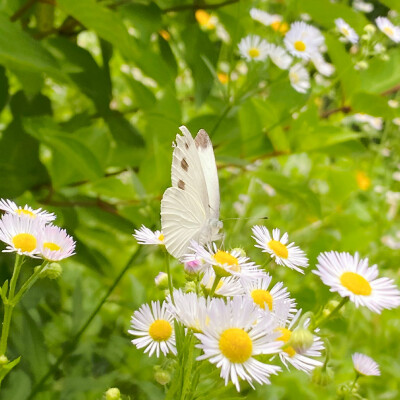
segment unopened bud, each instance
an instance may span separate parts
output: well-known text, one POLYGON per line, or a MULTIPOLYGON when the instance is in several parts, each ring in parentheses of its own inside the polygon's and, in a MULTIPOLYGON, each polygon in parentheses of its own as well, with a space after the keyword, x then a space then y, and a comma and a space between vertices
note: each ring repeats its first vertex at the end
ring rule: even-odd
POLYGON ((313 383, 314 383, 321 386, 326 386, 333 381, 334 374, 332 369, 328 367, 319 367, 315 368, 312 375, 312 379, 313 383))
POLYGON ((355 68, 359 70, 363 70, 367 69, 369 65, 368 64, 367 62, 362 60, 362 61, 357 62, 355 66, 355 68))
POLYGON ((163 369, 159 366, 155 366, 154 369, 154 377, 157 382, 162 385, 164 385, 168 384, 171 380, 171 376, 170 372, 164 369, 163 369))
MULTIPOLYGON (((62 268, 60 264, 55 262, 52 262, 43 269, 39 276, 41 278, 57 279, 62 273, 62 268)), ((38 266, 33 270, 37 271, 42 266, 38 266)))
POLYGON ((117 388, 109 388, 105 394, 106 400, 120 400, 121 398, 121 394, 119 389, 117 388))
POLYGON ((296 352, 297 353, 302 354, 308 350, 312 345, 314 341, 314 337, 312 333, 307 329, 303 328, 296 328, 292 333, 289 340, 288 345, 292 347, 296 352))
POLYGON ((8 359, 5 355, 1 355, 0 358, 0 366, 2 366, 8 364, 9 360, 8 359))
POLYGON ((167 274, 164 272, 160 272, 155 278, 154 280, 157 287, 163 290, 168 288, 168 274, 167 274))
POLYGON ((381 60, 386 61, 388 61, 390 58, 388 54, 383 54, 380 56, 381 60))
POLYGON ((192 281, 187 281, 189 282, 186 282, 184 289, 185 293, 194 292, 196 292, 196 283, 192 281))
POLYGON ((365 31, 370 34, 374 34, 376 31, 376 30, 375 26, 371 24, 367 24, 364 28, 365 31))
POLYGON ((200 260, 194 260, 184 263, 184 269, 186 272, 186 273, 195 275, 199 273, 202 269, 202 264, 200 260))

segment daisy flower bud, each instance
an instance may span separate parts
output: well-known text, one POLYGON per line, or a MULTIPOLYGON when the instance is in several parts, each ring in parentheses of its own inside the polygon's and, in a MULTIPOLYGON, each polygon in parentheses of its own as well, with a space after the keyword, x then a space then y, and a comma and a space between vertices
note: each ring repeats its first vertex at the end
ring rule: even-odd
POLYGON ((161 289, 167 289, 168 287, 168 274, 167 274, 164 272, 159 272, 159 274, 155 277, 154 281, 156 286, 161 289))
POLYGON ((168 371, 164 369, 163 370, 161 366, 155 366, 154 369, 154 378, 159 384, 164 385, 168 384, 171 380, 171 373, 168 371))
POLYGON ((300 328, 296 328, 292 333, 288 342, 288 345, 292 347, 296 352, 301 354, 305 352, 313 345, 314 341, 314 336, 308 329, 300 328))
POLYGON ((373 34, 376 32, 376 28, 375 26, 371 24, 367 24, 364 28, 365 32, 366 32, 372 35, 373 34))
POLYGON ((0 368, 5 365, 8 364, 9 360, 8 359, 5 355, 1 355, 0 358, 0 368))
POLYGON ((120 400, 121 398, 120 390, 117 388, 109 388, 105 394, 105 396, 106 400, 120 400))
POLYGON ((322 366, 324 367, 318 367, 314 369, 312 376, 312 382, 318 385, 322 386, 326 386, 333 381, 334 375, 333 371, 331 368, 322 366))
MULTIPOLYGON (((62 268, 60 264, 55 262, 52 262, 44 269, 40 275, 40 278, 42 278, 57 279, 62 273, 62 268)), ((40 268, 40 266, 39 266, 34 269, 39 268, 40 268)))

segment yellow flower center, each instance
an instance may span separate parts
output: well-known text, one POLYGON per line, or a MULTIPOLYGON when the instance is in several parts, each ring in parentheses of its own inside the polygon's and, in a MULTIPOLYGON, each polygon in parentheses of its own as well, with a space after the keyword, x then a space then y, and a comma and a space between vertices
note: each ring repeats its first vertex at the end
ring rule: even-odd
POLYGON ((384 33, 385 33, 389 36, 393 36, 394 32, 392 28, 388 27, 386 27, 383 29, 384 33))
POLYGON ((33 251, 36 247, 37 243, 36 238, 31 234, 25 233, 21 233, 16 235, 12 238, 12 241, 15 248, 20 250, 23 252, 29 252, 33 251))
POLYGON ((270 24, 271 28, 275 31, 281 33, 283 36, 289 29, 289 25, 285 22, 278 21, 274 21, 274 22, 270 24))
POLYGON ((218 78, 219 80, 222 84, 226 84, 229 80, 228 75, 225 73, 219 72, 218 74, 218 78))
POLYGON ((294 44, 294 48, 298 51, 302 52, 306 50, 306 46, 304 42, 302 41, 296 41, 294 44))
POLYGON ((341 275, 340 280, 341 284, 354 294, 359 295, 368 296, 372 293, 372 289, 368 281, 364 277, 357 273, 351 272, 345 272, 341 275))
POLYGON ((230 253, 220 250, 218 250, 213 256, 214 260, 218 263, 222 265, 238 266, 238 259, 230 254, 230 253))
POLYGON ((270 248, 278 257, 286 259, 288 258, 288 250, 286 246, 279 241, 273 240, 272 240, 268 242, 269 249, 270 248))
POLYGON ((293 72, 290 75, 290 77, 293 83, 296 84, 300 81, 300 79, 299 75, 293 72))
POLYGON ((211 30, 215 28, 215 25, 210 21, 211 19, 211 15, 205 11, 203 10, 197 10, 195 13, 195 17, 199 24, 204 27, 211 30))
POLYGON ((19 215, 27 215, 33 218, 36 218, 36 215, 32 212, 28 210, 22 209, 17 209, 16 212, 19 215))
POLYGON ((46 248, 52 251, 57 251, 61 249, 61 247, 55 243, 51 242, 46 242, 43 244, 43 248, 46 248))
MULTIPOLYGON (((292 333, 289 329, 282 327, 278 328, 277 327, 277 331, 280 331, 282 335, 275 340, 279 341, 283 341, 285 343, 286 343, 290 340, 292 333)), ((283 350, 291 357, 293 357, 296 353, 296 351, 290 346, 287 347, 283 350)))
POLYGON ((165 236, 164 238, 164 234, 161 233, 158 237, 158 240, 162 242, 164 242, 165 236))
POLYGON ((248 55, 252 58, 256 58, 256 57, 260 56, 260 50, 256 48, 253 47, 248 50, 248 55))
POLYGON ((252 341, 247 332, 240 328, 228 328, 221 334, 219 342, 219 347, 222 353, 227 359, 233 363, 243 363, 249 359, 252 354, 253 346, 252 341))
POLYGON ((150 326, 149 330, 149 334, 153 340, 158 341, 164 341, 168 340, 171 336, 172 332, 172 328, 171 324, 167 321, 163 319, 158 319, 153 322, 150 326))
POLYGON ((371 185, 371 180, 365 172, 361 171, 357 171, 356 175, 356 179, 358 187, 362 190, 364 190, 364 191, 369 189, 371 185))
POLYGON ((269 291, 261 289, 255 289, 251 292, 251 296, 253 300, 260 308, 265 309, 265 302, 268 306, 269 310, 272 310, 273 303, 273 299, 269 291))
POLYGON ((347 30, 345 27, 342 27, 341 30, 342 34, 346 36, 346 37, 349 36, 350 32, 349 34, 348 28, 347 30))

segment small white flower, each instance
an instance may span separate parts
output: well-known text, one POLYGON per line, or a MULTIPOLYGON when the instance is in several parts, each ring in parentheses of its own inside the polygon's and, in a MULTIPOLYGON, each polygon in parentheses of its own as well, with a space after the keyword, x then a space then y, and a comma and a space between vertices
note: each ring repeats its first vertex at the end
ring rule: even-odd
POLYGON ((276 23, 281 23, 283 19, 281 15, 274 14, 270 14, 262 10, 254 8, 253 8, 251 9, 250 10, 250 14, 251 18, 261 23, 266 26, 269 26, 276 23))
POLYGON ((338 30, 346 39, 348 41, 351 43, 355 44, 359 41, 359 37, 353 28, 341 18, 337 18, 339 19, 335 19, 335 24, 338 30))
POLYGON ((71 236, 67 234, 66 230, 52 225, 48 225, 39 233, 38 240, 38 248, 43 258, 52 261, 60 261, 71 256, 75 254, 75 242, 71 236))
POLYGON ((388 105, 392 108, 398 108, 400 104, 398 103, 400 102, 394 99, 390 99, 389 101, 388 99, 388 105))
POLYGON ((321 253, 318 258, 317 270, 311 271, 319 276, 324 284, 330 287, 330 292, 337 292, 343 297, 348 297, 357 307, 361 306, 365 306, 374 312, 379 313, 384 309, 391 309, 400 306, 400 292, 394 283, 393 280, 385 277, 378 278, 378 272, 377 265, 368 266, 368 258, 360 259, 358 252, 353 256, 345 252, 340 253, 332 251, 321 253))
POLYGON ((272 278, 269 274, 266 274, 265 277, 243 283, 244 290, 261 309, 266 309, 272 312, 276 310, 278 303, 284 301, 290 305, 290 313, 295 311, 296 304, 294 300, 290 298, 290 294, 285 286, 284 288, 282 281, 277 283, 268 291, 272 278))
POLYGON ((400 118, 398 117, 394 118, 392 121, 395 125, 400 126, 400 118))
POLYGON ((373 4, 365 2, 361 0, 354 0, 353 4, 353 8, 359 11, 366 12, 364 13, 369 13, 373 11, 374 7, 373 4))
POLYGON ((209 314, 209 323, 204 329, 203 333, 195 334, 201 343, 196 346, 205 353, 196 359, 201 360, 207 359, 221 369, 220 375, 225 381, 226 386, 230 380, 240 391, 239 379, 246 380, 253 388, 253 381, 263 384, 270 384, 269 376, 282 370, 277 366, 264 363, 254 359, 256 355, 277 353, 282 343, 275 340, 279 334, 274 331, 276 323, 271 314, 266 314, 260 319, 259 308, 255 306, 252 300, 246 297, 235 297, 226 303, 221 299, 215 299, 209 314))
POLYGON ((354 368, 359 375, 370 376, 380 376, 380 372, 379 365, 371 358, 361 353, 353 353, 352 357, 354 368))
MULTIPOLYGON (((249 258, 242 256, 240 249, 235 249, 230 251, 226 251, 218 249, 214 242, 208 249, 206 249, 195 241, 191 241, 190 250, 192 250, 197 258, 202 260, 210 266, 212 266, 217 275, 224 277, 234 276, 243 279, 252 279, 264 276, 265 273, 253 262, 249 261, 249 258)), ((188 261, 194 255, 190 254, 185 256, 181 259, 184 262, 188 261)))
POLYGON ((335 69, 335 67, 331 64, 325 61, 323 57, 320 53, 316 53, 315 55, 311 57, 311 60, 315 67, 317 71, 321 74, 325 76, 330 76, 334 73, 335 69))
POLYGON ((0 210, 2 210, 9 213, 14 214, 21 216, 25 216, 33 218, 40 218, 42 221, 47 223, 52 221, 57 217, 53 213, 49 213, 41 208, 35 210, 30 207, 26 205, 22 207, 17 206, 13 201, 6 199, 0 199, 0 210))
POLYGON ((270 254, 278 265, 284 265, 301 273, 304 273, 303 269, 308 266, 308 260, 304 252, 297 246, 295 246, 293 242, 288 245, 288 234, 284 233, 280 238, 280 229, 273 229, 272 236, 269 231, 265 226, 255 226, 252 228, 253 236, 257 243, 255 246, 270 254))
POLYGON ((286 47, 290 53, 294 56, 309 60, 315 53, 319 52, 319 48, 324 42, 324 38, 318 29, 302 21, 300 22, 294 22, 285 37, 284 42, 286 47))
POLYGON ((389 19, 384 17, 377 17, 375 21, 379 29, 387 36, 392 40, 397 43, 399 43, 400 41, 400 27, 393 25, 389 19))
POLYGON ((292 62, 293 58, 287 53, 283 47, 277 46, 273 44, 269 44, 268 54, 271 59, 273 63, 281 69, 285 70, 289 68, 289 67, 292 62))
POLYGON ((174 290, 173 294, 174 300, 173 304, 169 295, 167 301, 168 308, 174 318, 180 322, 185 326, 196 332, 202 332, 205 326, 209 323, 209 319, 208 314, 213 301, 209 298, 200 297, 195 293, 183 293, 182 290, 174 290))
POLYGON ((290 68, 289 73, 289 79, 292 86, 296 91, 301 93, 305 93, 309 90, 311 86, 310 81, 310 77, 308 71, 299 63, 296 64, 290 68))
POLYGON ((382 118, 378 117, 374 117, 370 115, 363 113, 355 113, 354 116, 355 121, 364 123, 368 123, 371 127, 377 130, 382 130, 383 125, 383 121, 382 118))
POLYGON ((241 56, 247 61, 264 61, 268 56, 268 42, 256 35, 248 35, 240 41, 238 45, 241 56))
POLYGON ((135 231, 133 235, 139 244, 150 245, 164 245, 164 235, 160 232, 162 231, 157 230, 154 232, 152 231, 148 228, 143 225, 142 225, 140 229, 135 231))
POLYGON ((280 359, 287 369, 289 369, 288 363, 297 369, 305 372, 308 374, 316 367, 323 366, 321 361, 313 359, 321 356, 321 352, 324 348, 322 340, 316 335, 312 333, 312 339, 310 344, 305 349, 295 348, 291 346, 290 340, 295 329, 308 329, 310 322, 309 318, 304 322, 303 326, 296 326, 301 314, 301 310, 299 310, 294 318, 291 318, 288 311, 290 309, 282 303, 282 312, 278 309, 276 313, 282 324, 276 329, 281 335, 275 340, 283 341, 285 345, 279 354, 280 359))
POLYGON ((172 315, 167 308, 167 304, 164 302, 161 307, 159 300, 155 302, 151 302, 151 307, 147 304, 142 305, 140 309, 134 312, 131 321, 131 325, 132 329, 127 332, 135 336, 139 336, 140 337, 131 341, 138 349, 145 347, 144 353, 148 352, 150 357, 155 352, 158 358, 160 354, 160 351, 165 355, 170 352, 176 355, 174 324, 172 315))
POLYGON ((26 255, 32 257, 37 256, 40 252, 38 240, 40 234, 44 228, 44 221, 38 218, 21 217, 17 214, 5 214, 0 220, 0 240, 6 243, 8 247, 2 252, 16 252, 21 255, 26 255))

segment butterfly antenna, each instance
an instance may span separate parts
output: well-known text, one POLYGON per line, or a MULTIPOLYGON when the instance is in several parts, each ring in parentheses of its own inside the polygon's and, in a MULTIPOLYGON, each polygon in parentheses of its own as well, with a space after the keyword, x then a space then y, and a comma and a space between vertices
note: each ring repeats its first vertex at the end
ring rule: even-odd
POLYGON ((262 217, 239 217, 225 218, 220 221, 235 220, 240 220, 244 219, 245 220, 255 219, 259 220, 257 219, 265 220, 269 218, 266 216, 262 217))

